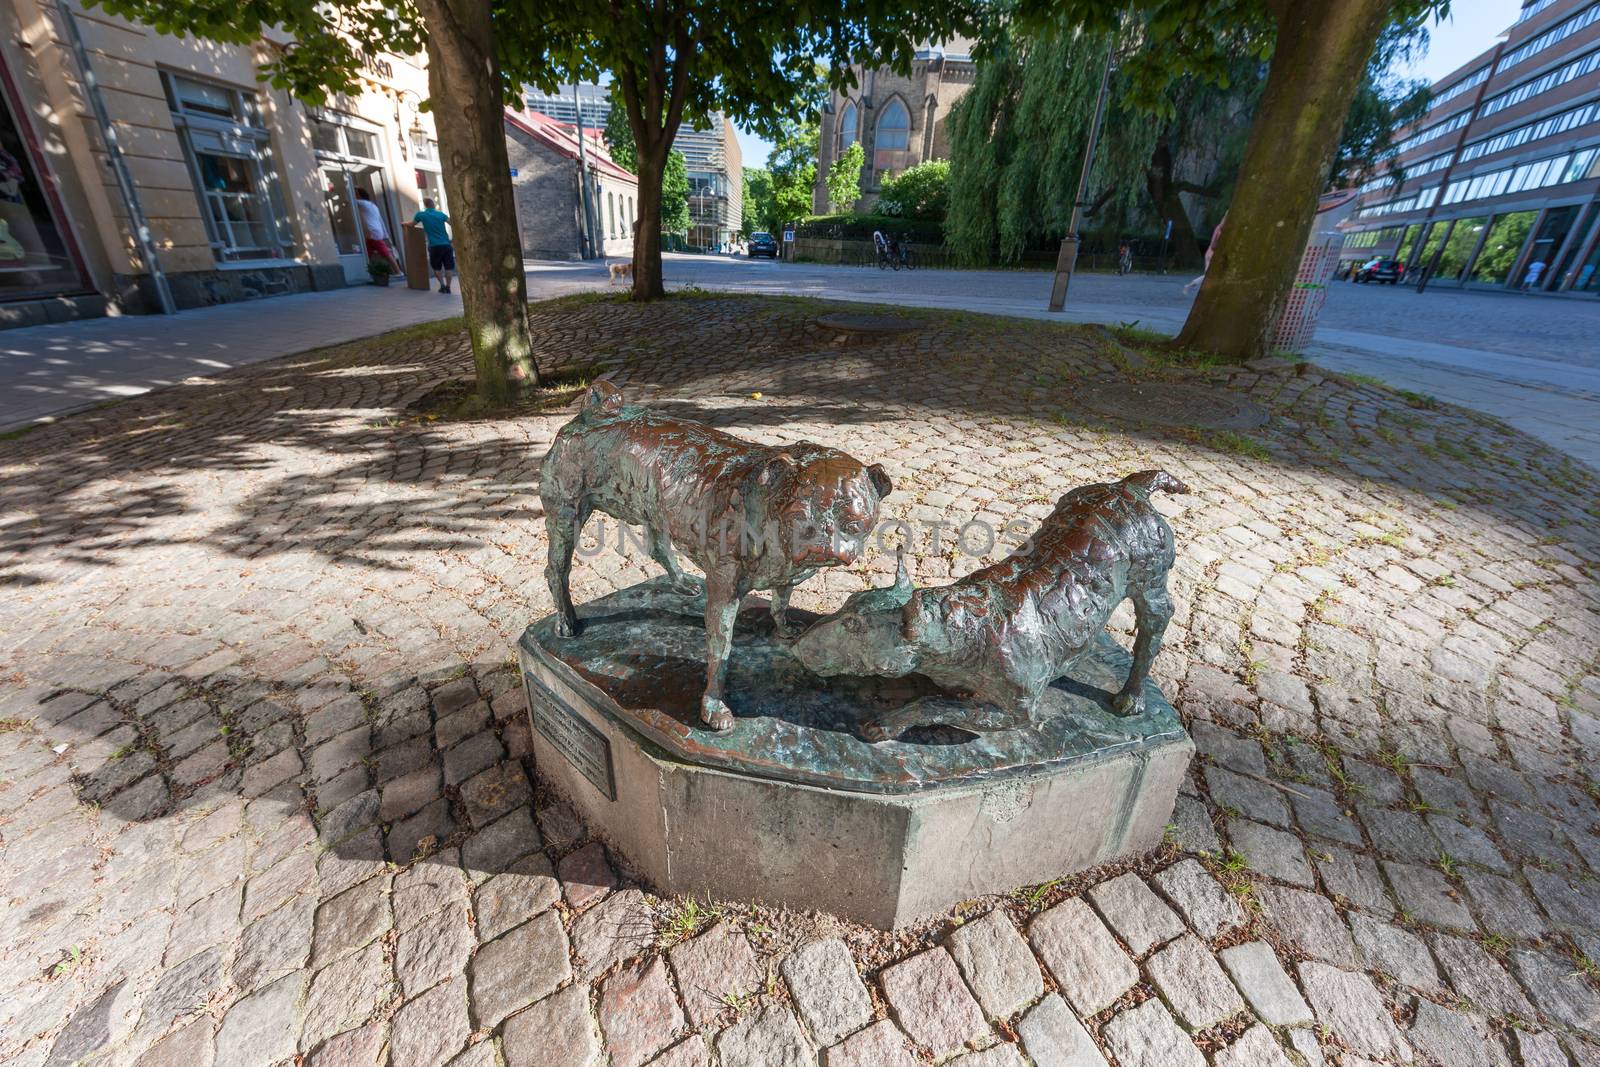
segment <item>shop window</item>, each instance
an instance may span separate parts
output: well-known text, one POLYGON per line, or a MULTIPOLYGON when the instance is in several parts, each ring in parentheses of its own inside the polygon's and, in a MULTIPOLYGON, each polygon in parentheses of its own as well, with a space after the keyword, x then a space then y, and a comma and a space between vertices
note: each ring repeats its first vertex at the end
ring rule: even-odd
POLYGON ((1510 213, 1499 216, 1494 220, 1472 269, 1471 280, 1479 283, 1501 285, 1507 284, 1538 213, 1530 210, 1510 213))
POLYGON ((215 257, 220 261, 278 258, 286 254, 289 243, 281 229, 281 192, 266 130, 262 128, 252 92, 163 71, 164 84, 215 257))
POLYGON ((1572 286, 1573 291, 1600 293, 1600 238, 1592 241, 1589 253, 1578 270, 1572 286))
POLYGON ((13 299, 81 290, 86 287, 57 203, 29 131, 18 120, 18 111, 12 104, 9 88, 0 111, 0 300, 13 299))

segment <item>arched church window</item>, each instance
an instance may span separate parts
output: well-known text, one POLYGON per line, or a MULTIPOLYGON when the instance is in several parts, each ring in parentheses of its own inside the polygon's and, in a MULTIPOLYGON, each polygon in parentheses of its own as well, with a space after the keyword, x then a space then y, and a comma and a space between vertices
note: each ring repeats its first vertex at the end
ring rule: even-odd
POLYGON ((902 151, 908 148, 909 134, 909 114, 903 102, 897 98, 891 100, 883 109, 878 120, 875 147, 879 151, 902 151))
POLYGON ((839 127, 839 149, 841 153, 858 140, 859 133, 858 126, 858 114, 856 106, 848 101, 840 114, 839 127))

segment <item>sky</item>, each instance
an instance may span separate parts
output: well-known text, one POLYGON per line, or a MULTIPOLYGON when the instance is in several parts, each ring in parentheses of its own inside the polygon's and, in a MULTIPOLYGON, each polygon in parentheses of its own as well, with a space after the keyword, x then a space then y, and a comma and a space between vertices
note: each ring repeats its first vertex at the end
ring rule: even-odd
MULTIPOLYGON (((1444 76, 1493 45, 1496 36, 1514 23, 1521 6, 1520 0, 1453 0, 1449 17, 1434 22, 1430 29, 1430 39, 1426 54, 1403 73, 1408 77, 1433 81, 1444 76)), ((764 167, 772 144, 753 133, 736 127, 745 167, 764 167)))

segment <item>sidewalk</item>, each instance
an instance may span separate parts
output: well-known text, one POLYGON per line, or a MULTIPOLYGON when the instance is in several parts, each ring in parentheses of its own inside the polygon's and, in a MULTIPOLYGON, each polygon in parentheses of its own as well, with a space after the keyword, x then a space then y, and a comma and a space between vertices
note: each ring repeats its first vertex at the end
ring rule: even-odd
MULTIPOLYGON (((0 332, 0 432, 202 376, 311 349, 376 335, 387 331, 462 314, 460 294, 392 287, 360 286, 182 311, 176 316, 119 316, 0 332)), ((529 298, 543 299, 593 287, 596 282, 570 264, 528 264, 529 298)))
MULTIPOLYGON (((461 314, 460 295, 362 286, 184 312, 174 317, 121 317, 9 331, 0 335, 0 432, 217 371, 461 314)), ((1308 356, 1331 370, 1372 376, 1393 385, 1492 415, 1600 470, 1600 372, 1578 365, 1364 331, 1323 327, 1308 356)), ((665 261, 669 287, 705 289, 960 310, 1042 320, 1138 324, 1143 328, 1176 334, 1187 310, 1181 306, 1097 299, 1080 286, 1065 312, 1054 316, 1043 309, 1044 274, 1006 277, 1004 294, 884 291, 877 276, 828 272, 807 267, 805 274, 705 257, 668 255, 665 261)), ((606 276, 598 263, 527 262, 529 298, 540 299, 607 286, 606 276)), ((926 271, 902 279, 930 284, 956 272, 926 271)))

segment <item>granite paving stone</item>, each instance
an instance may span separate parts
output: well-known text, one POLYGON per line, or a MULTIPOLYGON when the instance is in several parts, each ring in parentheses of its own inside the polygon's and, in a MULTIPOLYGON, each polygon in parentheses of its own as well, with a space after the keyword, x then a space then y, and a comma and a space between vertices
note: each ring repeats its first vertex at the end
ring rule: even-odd
POLYGON ((1213 1067, 1293 1067, 1290 1061, 1267 1027, 1256 1025, 1247 1030, 1239 1039, 1217 1053, 1213 1058, 1213 1067))
POLYGON ((1480 1009, 1494 1015, 1516 1015, 1526 1019, 1532 1019, 1533 1009, 1510 975, 1479 942, 1441 933, 1430 935, 1428 942, 1448 983, 1461 998, 1480 1009))
POLYGON ((1370 855, 1342 848, 1320 847, 1312 851, 1313 859, 1323 884, 1331 894, 1343 898, 1351 904, 1384 917, 1394 916, 1396 909, 1388 894, 1377 864, 1370 855))
POLYGON ((593 842, 561 858, 556 869, 565 899, 575 910, 580 910, 600 899, 616 885, 617 877, 606 857, 605 848, 598 842, 593 842))
POLYGON ((1059 995, 1052 993, 1047 995, 1023 1016, 1016 1028, 1025 1051, 1036 1067, 1105 1067, 1106 1061, 1093 1040, 1059 995))
POLYGON ((1148 886, 1137 874, 1128 873, 1099 884, 1089 891, 1090 898, 1105 920, 1135 956, 1143 956, 1151 949, 1185 932, 1182 921, 1148 886))
POLYGON ((467 979, 463 974, 448 981, 439 983, 403 1004, 395 1013, 390 1025, 391 1059, 395 1064, 408 1063, 423 1064, 444 1063, 467 1042, 472 1028, 468 1018, 467 979))
POLYGON ((1419 997, 1415 1003, 1415 1013, 1407 1033, 1410 1042, 1422 1056, 1436 1063, 1464 1067, 1510 1067, 1511 1062, 1503 1046, 1483 1016, 1455 1010, 1419 997))
POLYGON ((1245 923, 1247 917, 1238 902, 1194 859, 1185 859, 1154 875, 1157 885, 1201 938, 1209 941, 1245 923))
POLYGON ((1002 1043, 983 1050, 966 1054, 949 1061, 950 1067, 1028 1067, 1021 1054, 1014 1045, 1002 1043))
POLYGON ((697 1035, 693 1035, 672 1047, 650 1062, 649 1067, 713 1067, 710 1050, 703 1039, 697 1035))
POLYGON ((933 948, 884 970, 880 978, 885 997, 896 1019, 915 1042, 931 1050, 936 1058, 942 1058, 987 1034, 988 1030, 981 1008, 963 983, 956 964, 944 948, 933 948))
POLYGON ((1294 787, 1296 792, 1289 795, 1297 825, 1308 834, 1356 847, 1362 847, 1364 843, 1360 828, 1350 814, 1330 791, 1301 784, 1294 787))
POLYGON ((993 1020, 1007 1019, 1037 999, 1044 991, 1043 980, 1031 950, 1003 910, 996 909, 953 930, 946 942, 946 947, 986 1015, 993 1020))
POLYGON ((1392 976, 1402 984, 1426 993, 1445 993, 1445 987, 1426 945, 1419 937, 1402 928, 1363 914, 1351 914, 1349 922, 1365 968, 1392 976))
POLYGON ((1139 979, 1138 969, 1094 913, 1081 899, 1072 898, 1033 918, 1027 931, 1030 942, 1054 978, 1065 998, 1081 1016, 1092 1016, 1108 1007, 1139 979))
POLYGON ((1309 888, 1315 884, 1315 875, 1307 858, 1301 840, 1293 834, 1245 819, 1229 819, 1226 827, 1231 846, 1244 857, 1252 869, 1274 879, 1309 888))
POLYGON ((1254 941, 1223 949, 1218 955, 1219 960, 1245 998, 1251 1008, 1262 1020, 1277 1028, 1312 1022, 1311 1009, 1269 945, 1262 941, 1254 941))
POLYGON ((1412 919, 1425 924, 1468 933, 1475 932, 1477 927, 1470 910, 1460 898, 1460 894, 1444 875, 1436 870, 1415 865, 1384 861, 1383 868, 1404 913, 1412 919))
POLYGON ((553 912, 545 912, 523 925, 480 947, 472 961, 471 999, 474 1017, 478 1025, 492 1027, 514 1011, 551 993, 570 976, 569 947, 559 916, 553 912))
POLYGON ((477 923, 477 935, 482 940, 491 940, 534 915, 551 907, 561 899, 560 884, 549 861, 543 854, 536 853, 520 859, 505 873, 494 876, 479 886, 473 897, 473 907, 477 923))
POLYGON ((507 1018, 503 1027, 501 1044, 507 1067, 597 1067, 602 1055, 602 1047, 589 1007, 588 991, 585 985, 573 983, 507 1018))
POLYGON ((601 982, 598 1004, 599 1022, 613 1067, 640 1067, 669 1044, 686 1021, 670 982, 665 961, 658 956, 652 960, 623 967, 601 982))
POLYGON ((916 1067, 904 1034, 890 1020, 880 1020, 824 1051, 823 1056, 823 1067, 916 1067))
POLYGON ((718 1036, 716 1043, 718 1058, 722 1067, 811 1067, 815 1062, 815 1054, 792 1012, 781 1004, 768 1004, 731 1025, 718 1036))
POLYGON ((668 954, 688 1018, 698 1028, 716 1019, 733 1002, 763 987, 765 975, 745 934, 731 922, 722 922, 696 937, 672 947, 668 954))
POLYGON ((857 971, 847 944, 839 938, 830 938, 805 945, 792 952, 782 961, 781 970, 801 1020, 818 1043, 826 1047, 866 1025, 872 1018, 871 998, 857 971))
POLYGON ((1524 1067, 1570 1067, 1571 1063, 1555 1035, 1547 1032, 1534 1032, 1526 1030, 1518 1030, 1515 1034, 1517 1060, 1524 1067))
POLYGON ((1146 969, 1151 979, 1180 1022, 1192 1031, 1204 1030, 1244 1010, 1246 1004, 1206 946, 1193 935, 1186 935, 1159 951, 1146 962, 1146 969))
POLYGON ((438 983, 463 972, 474 948, 473 932, 464 907, 458 902, 451 902, 442 910, 432 914, 398 936, 395 943, 395 968, 404 996, 414 997, 438 983))
POLYGON ((315 914, 312 953, 312 966, 319 969, 377 939, 391 927, 390 886, 388 876, 377 876, 346 890, 320 906, 315 914))
POLYGON ((1545 935, 1550 929, 1549 924, 1521 887, 1509 878, 1470 869, 1461 872, 1461 880, 1466 890, 1468 900, 1482 928, 1490 934, 1515 939, 1536 939, 1545 935))
POLYGON ((637 889, 629 888, 614 893, 601 902, 582 913, 571 925, 570 934, 576 965, 586 979, 598 975, 617 962, 647 950, 655 941, 654 928, 644 903, 643 894, 637 889))
POLYGON ((1511 953, 1512 968, 1537 1007, 1545 1016, 1558 1023, 1586 1033, 1600 1033, 1600 994, 1584 971, 1574 962, 1543 952, 1520 950, 1511 953))
POLYGON ((1359 1054, 1410 1063, 1414 1058, 1413 1050, 1396 1026, 1377 990, 1365 975, 1339 969, 1317 961, 1306 961, 1297 965, 1300 982, 1319 1022, 1348 1047, 1359 1054))
POLYGON ((1151 999, 1133 1008, 1121 1012, 1106 1023, 1103 1030, 1104 1038, 1122 1067, 1205 1067, 1205 1058, 1158 999, 1151 999))
POLYGON ((301 1048, 307 1050, 324 1040, 365 1021, 395 993, 396 985, 381 942, 374 943, 314 973, 307 996, 301 1048))
POLYGON ((1355 945, 1346 926, 1331 903, 1324 897, 1302 890, 1260 884, 1254 892, 1262 907, 1262 918, 1281 937, 1298 951, 1312 958, 1351 968, 1360 966, 1355 945))
POLYGON ((299 1031, 300 1002, 307 986, 306 972, 298 972, 280 978, 243 998, 229 1007, 216 1033, 214 1052, 221 1063, 243 1067, 262 1067, 294 1057, 299 1031))

